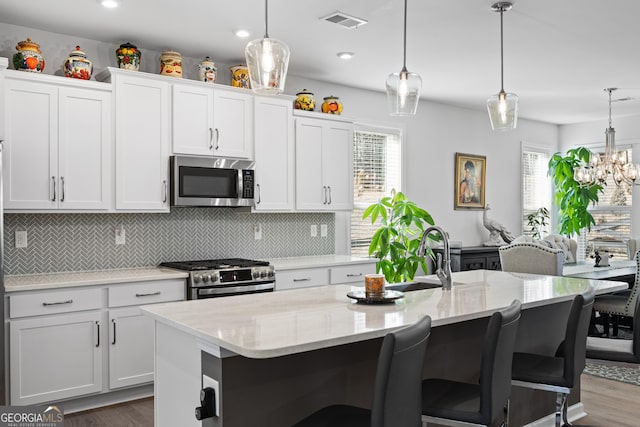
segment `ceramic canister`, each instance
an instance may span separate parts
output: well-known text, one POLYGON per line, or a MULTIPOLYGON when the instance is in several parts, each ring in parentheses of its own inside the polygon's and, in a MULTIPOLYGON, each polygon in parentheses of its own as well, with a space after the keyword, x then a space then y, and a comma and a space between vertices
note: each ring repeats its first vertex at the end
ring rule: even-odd
POLYGON ((121 45, 116 51, 116 55, 118 66, 119 68, 131 70, 138 71, 140 66, 141 56, 141 51, 136 48, 138 47, 128 42, 121 45))
POLYGON ((15 69, 18 70, 32 72, 43 72, 45 65, 45 61, 41 53, 39 44, 33 41, 29 37, 24 41, 18 42, 16 48, 17 52, 13 55, 13 64, 15 69))
POLYGON ((315 107, 315 103, 314 94, 311 92, 307 91, 307 89, 302 89, 304 90, 296 94, 297 97, 294 103, 294 108, 307 111, 314 111, 315 107))
POLYGON ((212 62, 208 56, 198 64, 198 80, 202 82, 214 83, 216 78, 217 70, 213 61, 212 62))
POLYGON ((181 55, 177 52, 169 50, 164 52, 160 55, 160 74, 177 78, 182 78, 182 60, 181 55))
POLYGON ((332 96, 323 98, 324 101, 321 107, 323 113, 333 114, 340 115, 343 109, 342 103, 340 102, 338 97, 332 96))
POLYGON ((88 60, 85 53, 80 50, 80 46, 76 46, 76 49, 69 54, 63 64, 63 69, 66 77, 88 80, 90 79, 93 69, 92 62, 88 60))
POLYGON ((231 86, 249 89, 251 88, 251 85, 247 65, 236 65, 231 67, 230 66, 231 80, 231 86))

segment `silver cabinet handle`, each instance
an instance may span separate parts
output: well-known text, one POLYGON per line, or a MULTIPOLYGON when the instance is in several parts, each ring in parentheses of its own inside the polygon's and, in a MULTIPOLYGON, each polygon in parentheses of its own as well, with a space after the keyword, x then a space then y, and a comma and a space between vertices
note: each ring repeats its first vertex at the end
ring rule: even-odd
POLYGON ((161 294, 161 291, 154 291, 156 292, 148 293, 136 293, 135 296, 138 297, 152 296, 156 296, 161 294))
POLYGON ((97 340, 96 347, 99 347, 100 345, 100 325, 99 321, 95 321, 95 323, 97 327, 97 340))
POLYGON ((62 176, 60 177, 61 183, 61 197, 60 201, 63 202, 64 202, 65 196, 65 186, 64 177, 62 176))
POLYGON ((332 203, 332 199, 331 188, 330 186, 326 187, 328 188, 328 192, 329 196, 328 200, 328 204, 331 204, 332 203))
POLYGON ((219 135, 220 133, 218 128, 215 128, 215 136, 216 134, 215 141, 215 150, 218 150, 219 148, 219 135))
POLYGON ((352 273, 354 274, 349 273, 351 274, 346 274, 346 277, 358 277, 363 275, 363 273, 352 273))
POLYGON ((114 319, 112 319, 113 331, 113 336, 112 345, 115 345, 116 343, 116 320, 114 319))
POLYGON ((260 184, 256 184, 257 190, 257 202, 255 203, 260 204, 261 202, 261 195, 260 184))
POLYGON ((51 306, 56 305, 69 304, 73 303, 73 301, 72 299, 68 299, 70 300, 55 302, 43 302, 42 305, 45 306, 51 306))
POLYGON ((312 279, 308 277, 307 278, 293 279, 293 282, 296 282, 309 281, 312 279))
POLYGON ((52 179, 53 187, 53 197, 51 201, 56 201, 56 186, 55 177, 53 176, 50 178, 52 179))
POLYGON ((327 187, 325 186, 323 186, 323 204, 327 204, 327 187))
POLYGON ((167 201, 167 181, 165 180, 163 180, 163 198, 162 203, 166 203, 167 201))
POLYGON ((213 150, 213 128, 209 128, 210 137, 209 140, 209 150, 213 150))

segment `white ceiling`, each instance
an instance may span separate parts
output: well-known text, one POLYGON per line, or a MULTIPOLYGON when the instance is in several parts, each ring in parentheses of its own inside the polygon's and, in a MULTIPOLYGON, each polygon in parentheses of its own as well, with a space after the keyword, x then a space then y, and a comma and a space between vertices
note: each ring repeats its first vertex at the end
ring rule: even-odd
MULTIPOLYGON (((504 15, 505 48, 505 90, 519 95, 520 117, 560 124, 606 119, 608 114, 606 87, 620 87, 614 97, 632 97, 637 99, 613 104, 613 118, 640 113, 640 0, 516 0, 513 9, 504 15)), ((0 21, 8 23, 117 44, 130 41, 139 46, 162 51, 170 48, 184 55, 198 58, 208 55, 215 61, 230 64, 243 62, 246 41, 233 36, 233 29, 248 28, 253 33, 249 40, 264 35, 264 0, 225 1, 181 0, 122 0, 121 8, 106 10, 95 0, 5 0, 0 3, 0 21)), ((290 73, 315 79, 382 91, 387 74, 400 71, 402 64, 403 0, 270 0, 269 5, 269 36, 286 42, 291 49, 290 73), (351 30, 317 19, 336 11, 366 19, 368 24, 351 30), (338 60, 336 53, 340 51, 354 51, 357 55, 349 61, 338 60)), ((423 78, 423 99, 484 110, 487 97, 500 90, 499 14, 491 11, 492 0, 409 0, 408 5, 407 68, 423 78)))

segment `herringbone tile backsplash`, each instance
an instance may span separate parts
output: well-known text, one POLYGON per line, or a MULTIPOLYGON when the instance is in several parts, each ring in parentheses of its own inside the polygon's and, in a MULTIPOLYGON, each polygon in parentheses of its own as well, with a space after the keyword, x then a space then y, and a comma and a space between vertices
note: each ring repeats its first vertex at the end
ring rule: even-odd
POLYGON ((140 267, 156 265, 163 261, 174 261, 236 257, 259 259, 298 256, 330 254, 334 252, 335 216, 331 213, 299 213, 283 214, 267 213, 253 214, 226 208, 207 209, 201 208, 178 208, 167 214, 136 214, 132 213, 98 214, 4 214, 5 232, 4 236, 5 258, 5 275, 42 273, 64 271, 77 271, 140 267), (28 234, 28 248, 15 249, 14 236, 17 229, 25 229, 28 234), (320 230, 320 224, 328 224, 328 237, 310 237, 310 227, 314 223, 320 230), (115 230, 120 224, 124 228, 126 243, 122 245, 115 245, 115 230), (262 240, 254 240, 254 225, 259 223, 262 227, 262 240))

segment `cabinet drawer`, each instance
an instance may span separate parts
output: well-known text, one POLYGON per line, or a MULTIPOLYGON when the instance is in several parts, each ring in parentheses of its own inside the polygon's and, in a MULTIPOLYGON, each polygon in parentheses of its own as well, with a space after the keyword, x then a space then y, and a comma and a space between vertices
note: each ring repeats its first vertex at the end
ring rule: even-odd
POLYGON ((160 280, 130 283, 110 287, 108 293, 108 306, 113 307, 133 305, 140 305, 172 301, 185 300, 186 285, 184 279, 175 279, 173 280, 160 280))
POLYGON ((375 274, 375 262, 370 264, 359 264, 342 266, 330 268, 330 284, 350 283, 359 282, 364 286, 364 276, 367 274, 375 274))
POLYGON ((278 290, 291 289, 315 286, 320 286, 328 284, 328 268, 311 268, 309 269, 289 270, 276 273, 276 280, 275 289, 278 290))
POLYGON ((78 289, 77 288, 70 290, 58 290, 46 292, 36 292, 18 295, 9 295, 9 314, 10 318, 52 314, 71 312, 101 308, 102 304, 102 289, 98 288, 92 288, 78 289))

